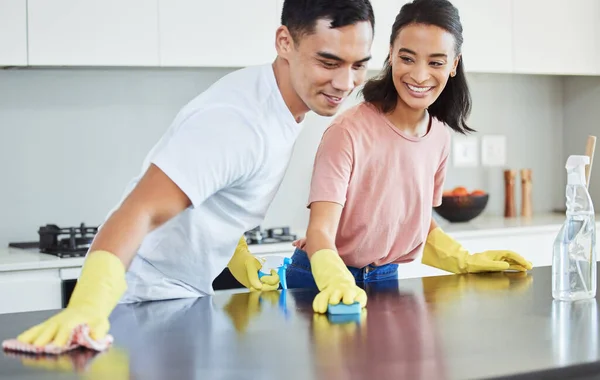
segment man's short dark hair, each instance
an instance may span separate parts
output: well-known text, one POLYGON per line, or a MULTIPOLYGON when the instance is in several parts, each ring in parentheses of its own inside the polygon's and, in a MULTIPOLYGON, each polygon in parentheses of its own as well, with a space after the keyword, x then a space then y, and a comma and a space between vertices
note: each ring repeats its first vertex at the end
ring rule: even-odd
POLYGON ((300 37, 314 33, 315 26, 318 20, 325 19, 331 22, 330 28, 337 28, 362 22, 369 21, 374 31, 375 20, 372 6, 369 0, 285 0, 283 5, 281 17, 281 24, 287 27, 296 43, 300 37))

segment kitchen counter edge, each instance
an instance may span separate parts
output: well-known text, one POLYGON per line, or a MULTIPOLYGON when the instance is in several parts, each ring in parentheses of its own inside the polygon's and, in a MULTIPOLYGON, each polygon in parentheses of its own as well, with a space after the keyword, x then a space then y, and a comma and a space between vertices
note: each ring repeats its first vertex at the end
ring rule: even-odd
MULTIPOLYGON (((470 222, 462 223, 449 223, 440 219, 436 215, 436 220, 441 228, 456 239, 479 238, 503 235, 515 236, 516 235, 555 232, 557 233, 565 219, 564 215, 556 213, 540 214, 530 218, 517 217, 509 218, 490 216, 482 216, 470 222)), ((70 258, 59 258, 51 255, 33 252, 15 248, 0 249, 0 273, 5 272, 51 269, 80 268, 84 261, 84 257, 70 258)), ((249 244, 251 252, 256 255, 282 254, 292 252, 294 248, 291 242, 270 244, 249 244)), ((299 239, 305 236, 305 229, 292 229, 299 239)), ((600 218, 596 217, 596 226, 600 229, 600 218)))

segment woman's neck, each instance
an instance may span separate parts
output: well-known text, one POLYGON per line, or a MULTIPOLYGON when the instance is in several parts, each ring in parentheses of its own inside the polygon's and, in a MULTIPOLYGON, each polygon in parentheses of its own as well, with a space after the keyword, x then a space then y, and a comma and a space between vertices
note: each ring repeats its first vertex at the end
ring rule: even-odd
POLYGON ((421 137, 427 133, 429 123, 423 119, 428 115, 425 109, 416 110, 409 107, 399 98, 395 110, 385 116, 387 117, 394 126, 400 130, 412 136, 421 137))

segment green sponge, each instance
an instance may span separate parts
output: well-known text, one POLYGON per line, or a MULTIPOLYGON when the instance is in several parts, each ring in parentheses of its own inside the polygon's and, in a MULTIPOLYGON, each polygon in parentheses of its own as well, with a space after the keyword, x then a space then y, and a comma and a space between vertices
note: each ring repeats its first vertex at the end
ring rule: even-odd
POLYGON ((340 303, 336 305, 328 305, 328 313, 331 314, 337 315, 342 314, 359 314, 361 311, 361 307, 359 302, 354 302, 353 304, 347 305, 343 303, 340 303))

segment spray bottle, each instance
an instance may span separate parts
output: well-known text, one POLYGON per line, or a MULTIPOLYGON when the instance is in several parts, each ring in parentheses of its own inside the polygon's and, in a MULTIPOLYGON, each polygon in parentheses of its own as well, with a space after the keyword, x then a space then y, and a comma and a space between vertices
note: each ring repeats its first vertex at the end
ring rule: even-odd
POLYGON ((283 290, 287 290, 286 273, 287 266, 291 264, 292 262, 291 258, 285 256, 279 255, 268 255, 263 257, 258 257, 262 264, 262 268, 259 270, 258 274, 259 278, 266 276, 271 274, 271 270, 274 269, 276 270, 280 280, 281 287, 283 290))
POLYGON ((590 162, 590 157, 581 155, 570 155, 566 163, 568 182, 566 188, 566 219, 557 236, 554 243, 552 270, 552 294, 554 299, 564 301, 572 301, 596 297, 596 230, 594 209, 591 198, 586 185, 585 168, 590 162))

